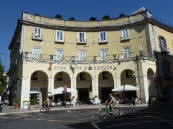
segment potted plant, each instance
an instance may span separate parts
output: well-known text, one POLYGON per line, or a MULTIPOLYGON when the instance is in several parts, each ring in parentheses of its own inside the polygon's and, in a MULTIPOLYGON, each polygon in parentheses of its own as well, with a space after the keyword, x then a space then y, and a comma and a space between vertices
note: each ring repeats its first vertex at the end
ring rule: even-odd
POLYGON ((110 16, 109 15, 105 15, 101 18, 103 18, 103 20, 110 20, 110 16))
POLYGON ((13 101, 15 109, 19 108, 20 101, 21 100, 17 97, 13 99, 13 101))
POLYGON ((96 21, 98 19, 95 17, 90 17, 89 20, 92 21, 96 21))

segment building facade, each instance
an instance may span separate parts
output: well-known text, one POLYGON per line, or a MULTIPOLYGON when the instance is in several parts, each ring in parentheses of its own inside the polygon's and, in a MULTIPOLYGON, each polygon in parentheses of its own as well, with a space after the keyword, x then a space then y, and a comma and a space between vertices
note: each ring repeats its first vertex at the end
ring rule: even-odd
MULTIPOLYGON (((161 91, 162 91, 162 95, 161 97, 165 100, 169 102, 173 103, 173 66, 172 68, 173 62, 173 55, 167 52, 162 53, 160 52, 156 52, 155 55, 156 53, 157 63, 157 68, 158 74, 156 76, 156 82, 159 83, 161 91)), ((166 42, 165 38, 164 41, 165 42, 166 42)))
MULTIPOLYGON (((24 101, 34 100, 37 104, 41 104, 41 101, 49 96, 50 91, 56 88, 66 86, 72 89, 71 96, 74 96, 81 101, 86 101, 90 98, 97 96, 101 99, 104 100, 108 94, 114 88, 127 84, 135 86, 139 88, 139 90, 128 93, 128 96, 140 97, 143 103, 148 103, 150 96, 159 96, 160 87, 156 86, 154 77, 157 73, 156 59, 153 52, 163 52, 168 51, 167 47, 172 54, 173 28, 162 23, 152 18, 151 12, 143 8, 125 17, 110 20, 94 21, 78 21, 60 20, 29 13, 23 12, 22 16, 19 20, 12 40, 9 47, 11 51, 11 65, 8 73, 10 78, 9 84, 15 92, 12 92, 14 96, 18 96, 21 100, 21 108, 24 101), (167 41, 165 46, 160 37, 164 37, 167 41)), ((121 97, 121 93, 114 93, 120 95, 121 97)))

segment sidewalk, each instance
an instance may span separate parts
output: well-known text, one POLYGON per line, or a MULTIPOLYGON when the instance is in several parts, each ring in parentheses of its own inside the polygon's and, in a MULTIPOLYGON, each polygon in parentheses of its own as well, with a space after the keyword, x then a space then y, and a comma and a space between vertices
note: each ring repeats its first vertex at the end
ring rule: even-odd
MULTIPOLYGON (((2 112, 1 110, 0 115, 12 114, 19 113, 27 113, 38 112, 40 111, 40 107, 31 107, 30 110, 26 109, 14 109, 14 106, 2 105, 4 106, 0 106, 2 107, 2 112)), ((51 108, 51 111, 60 110, 71 110, 86 109, 96 109, 103 108, 106 106, 101 104, 99 105, 84 105, 68 106, 60 106, 51 108)), ((149 105, 145 104, 138 104, 134 106, 132 105, 125 105, 122 104, 118 106, 121 107, 146 107, 149 105)))

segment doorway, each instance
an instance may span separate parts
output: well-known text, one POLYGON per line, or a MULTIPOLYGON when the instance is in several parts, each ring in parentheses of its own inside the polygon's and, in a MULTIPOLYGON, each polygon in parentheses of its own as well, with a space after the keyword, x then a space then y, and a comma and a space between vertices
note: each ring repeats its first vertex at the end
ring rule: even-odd
POLYGON ((78 95, 79 101, 83 104, 88 104, 89 102, 89 95, 88 90, 90 89, 86 88, 78 88, 78 95))
POLYGON ((112 89, 112 87, 102 87, 101 90, 101 95, 100 93, 101 96, 100 97, 102 102, 104 103, 108 98, 110 93, 111 93, 112 89))

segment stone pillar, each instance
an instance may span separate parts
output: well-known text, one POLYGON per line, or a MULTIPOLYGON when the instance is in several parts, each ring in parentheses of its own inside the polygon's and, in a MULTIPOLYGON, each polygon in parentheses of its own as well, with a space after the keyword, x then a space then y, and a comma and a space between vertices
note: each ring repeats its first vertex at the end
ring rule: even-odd
POLYGON ((31 82, 30 78, 24 78, 24 76, 21 80, 21 99, 20 97, 21 101, 20 107, 22 110, 23 104, 23 102, 26 101, 30 101, 30 80, 31 82))
POLYGON ((138 98, 142 97, 141 94, 141 89, 140 89, 142 85, 141 86, 141 81, 139 81, 140 77, 136 77, 136 87, 140 88, 138 89, 140 90, 136 91, 137 95, 138 98))
POLYGON ((99 84, 98 86, 99 82, 97 81, 99 81, 97 77, 93 78, 92 79, 92 97, 97 96, 99 97, 99 84))
POLYGON ((114 88, 116 88, 120 86, 121 86, 121 78, 117 76, 114 78, 114 88))
POLYGON ((143 102, 148 103, 149 101, 149 90, 148 79, 146 75, 145 74, 142 78, 142 85, 141 90, 142 94, 141 92, 143 98, 144 98, 145 101, 143 102))
POLYGON ((140 77, 139 78, 138 80, 138 78, 136 78, 137 86, 139 89, 137 92, 137 96, 138 98, 142 98, 142 102, 144 103, 148 103, 149 99, 149 93, 148 88, 149 88, 148 84, 148 80, 146 75, 144 75, 140 77), (140 83, 139 80, 139 79, 140 79, 140 83))
POLYGON ((54 78, 48 78, 48 92, 54 89, 54 78))
POLYGON ((72 91, 71 96, 75 96, 76 100, 78 97, 77 88, 76 83, 77 85, 76 80, 76 78, 73 78, 72 76, 71 81, 71 85, 72 91))

